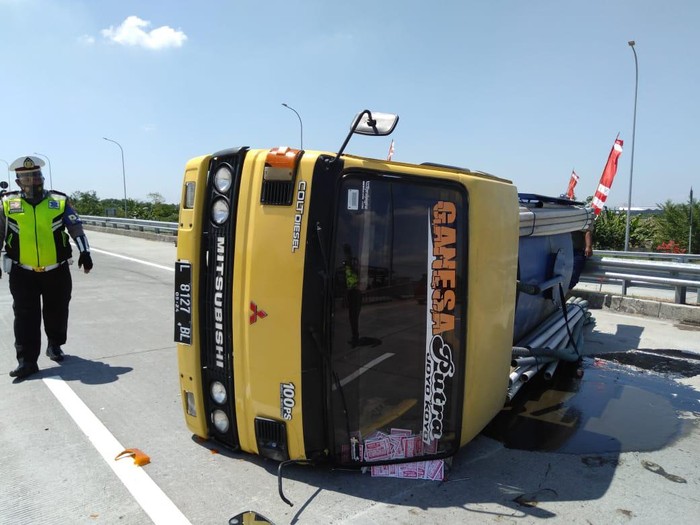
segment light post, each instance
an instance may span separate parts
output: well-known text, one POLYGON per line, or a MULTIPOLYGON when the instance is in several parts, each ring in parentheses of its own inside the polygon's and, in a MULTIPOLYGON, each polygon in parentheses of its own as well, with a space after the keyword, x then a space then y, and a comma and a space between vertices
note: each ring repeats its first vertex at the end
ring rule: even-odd
POLYGON ((624 251, 629 251, 630 223, 630 213, 632 193, 632 181, 633 177, 634 155, 635 139, 636 125, 637 100, 638 82, 638 62, 635 47, 635 41, 628 41, 628 45, 631 47, 634 54, 635 66, 635 92, 634 103, 633 124, 632 137, 631 158, 629 184, 628 200, 625 233, 625 240, 624 251))
POLYGON ((688 249, 687 253, 692 255, 692 247, 693 225, 693 190, 691 186, 690 193, 690 199, 689 222, 689 236, 688 249))
POLYGON ((121 153, 122 165, 123 176, 124 198, 124 208, 125 218, 127 218, 127 195, 126 184, 125 171, 124 156, 124 152, 122 147, 117 141, 110 139, 106 137, 103 137, 104 140, 111 142, 117 145, 120 149, 121 153))
POLYGON ((287 104, 286 103, 282 103, 282 107, 283 106, 289 109, 294 112, 299 120, 300 126, 300 149, 304 150, 303 149, 303 125, 302 120, 298 112, 293 108, 287 104))
POLYGON ((0 159, 0 161, 5 163, 7 166, 7 172, 8 186, 9 188, 10 180, 10 168, 9 164, 6 160, 2 159, 0 159))
POLYGON ((52 176, 51 163, 49 158, 47 155, 36 152, 33 154, 38 155, 46 158, 48 162, 49 169, 50 187, 51 191, 53 188, 52 180, 52 176))

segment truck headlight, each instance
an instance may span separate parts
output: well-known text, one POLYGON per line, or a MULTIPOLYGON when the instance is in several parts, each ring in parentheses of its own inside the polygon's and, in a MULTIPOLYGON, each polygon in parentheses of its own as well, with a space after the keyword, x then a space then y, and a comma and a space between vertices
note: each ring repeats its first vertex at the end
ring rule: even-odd
POLYGON ((223 198, 218 198, 213 202, 211 212, 211 216, 212 220, 215 224, 220 225, 224 223, 228 219, 229 215, 229 206, 227 201, 223 198))
POLYGON ((215 403, 221 405, 225 403, 227 398, 227 394, 225 386, 219 381, 215 381, 211 384, 210 391, 211 396, 215 403))
POLYGON ((215 410, 212 414, 212 421, 216 429, 221 433, 226 433, 229 429, 230 423, 227 415, 221 410, 215 410))
POLYGON ((233 177, 231 169, 226 165, 221 165, 217 170, 214 176, 214 185, 217 190, 222 194, 227 193, 231 186, 233 177))

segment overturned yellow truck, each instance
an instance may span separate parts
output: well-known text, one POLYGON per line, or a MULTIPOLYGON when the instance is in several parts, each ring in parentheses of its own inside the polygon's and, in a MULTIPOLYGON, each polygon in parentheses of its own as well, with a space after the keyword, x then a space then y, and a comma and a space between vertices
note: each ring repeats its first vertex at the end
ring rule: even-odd
POLYGON ((519 195, 511 181, 466 169, 429 163, 419 165, 359 157, 343 153, 353 133, 383 136, 392 132, 399 117, 365 110, 357 115, 338 153, 279 148, 265 149, 233 148, 189 160, 185 171, 179 220, 175 285, 175 327, 183 408, 187 425, 194 434, 238 450, 282 461, 325 461, 344 466, 364 466, 446 458, 473 438, 505 406, 515 348, 562 307, 572 269, 571 231, 583 229, 591 220, 584 207, 534 195, 519 195))

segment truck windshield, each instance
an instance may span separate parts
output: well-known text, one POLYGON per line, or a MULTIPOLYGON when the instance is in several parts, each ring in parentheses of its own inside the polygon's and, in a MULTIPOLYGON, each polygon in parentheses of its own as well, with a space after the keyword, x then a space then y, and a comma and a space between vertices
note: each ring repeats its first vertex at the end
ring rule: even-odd
POLYGON ((343 179, 337 210, 333 260, 334 272, 331 363, 334 377, 331 386, 331 404, 336 460, 341 463, 409 461, 411 457, 452 454, 459 445, 463 385, 466 291, 467 199, 461 186, 433 180, 426 182, 412 178, 378 176, 359 172, 349 174, 343 179))

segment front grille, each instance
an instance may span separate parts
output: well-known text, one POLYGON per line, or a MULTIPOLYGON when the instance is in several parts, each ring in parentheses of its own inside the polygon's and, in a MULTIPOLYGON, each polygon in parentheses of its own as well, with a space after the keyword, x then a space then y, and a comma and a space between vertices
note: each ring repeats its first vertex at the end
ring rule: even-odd
POLYGON ((291 205, 292 203, 294 188, 294 181, 287 181, 267 180, 262 183, 261 197, 260 201, 262 204, 273 205, 291 205))
POLYGON ((275 420, 257 417, 254 421, 255 425, 256 439, 259 455, 279 461, 284 461, 289 459, 286 436, 286 428, 284 423, 275 420))
POLYGON ((255 418, 255 424, 256 436, 258 440, 262 440, 268 442, 278 442, 283 439, 284 429, 280 423, 274 420, 259 418, 255 418))
POLYGON ((245 157, 246 148, 222 151, 213 156, 209 169, 209 179, 207 185, 207 203, 203 211, 204 218, 200 280, 200 319, 202 378, 210 436, 228 447, 235 449, 239 448, 239 441, 235 408, 233 358, 233 337, 232 316, 234 292, 232 288, 235 239, 236 213, 243 161, 245 157), (233 184, 225 194, 218 193, 213 184, 212 176, 221 164, 229 165, 234 176, 233 184), (222 225, 211 223, 209 211, 213 200, 224 197, 230 204, 230 214, 228 220, 222 225), (209 387, 215 381, 219 381, 225 386, 229 401, 223 406, 216 405, 209 395, 209 387), (219 432, 212 423, 213 410, 223 410, 230 422, 227 432, 219 432))

